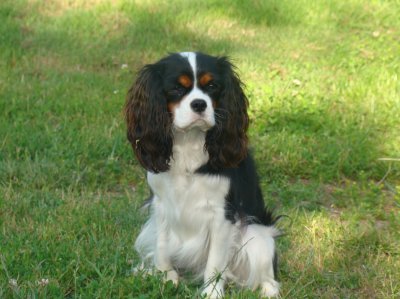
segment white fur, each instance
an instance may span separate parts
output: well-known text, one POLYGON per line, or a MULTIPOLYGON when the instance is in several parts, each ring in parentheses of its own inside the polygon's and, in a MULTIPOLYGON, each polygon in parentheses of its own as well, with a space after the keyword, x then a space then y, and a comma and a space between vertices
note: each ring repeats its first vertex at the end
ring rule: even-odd
MULTIPOLYGON (((201 119, 193 119, 191 111, 189 111, 191 99, 200 97, 208 101, 208 96, 195 88, 183 101, 174 114, 174 138, 173 153, 169 171, 157 174, 148 172, 147 176, 148 182, 154 194, 151 206, 150 217, 136 240, 135 247, 142 259, 144 268, 155 268, 166 273, 166 279, 178 282, 179 274, 190 273, 204 282, 203 291, 210 298, 222 297, 224 293, 224 285, 228 279, 240 285, 254 289, 260 287, 264 296, 276 296, 279 291, 279 284, 274 280, 273 259, 275 248, 274 237, 279 234, 275 228, 254 224, 243 226, 239 223, 232 224, 225 216, 225 199, 231 183, 225 176, 197 174, 194 171, 208 161, 208 153, 204 150, 205 134, 204 124, 210 127, 212 122, 206 111, 201 119), (185 119, 186 127, 182 127, 181 117, 185 119), (188 118, 183 117, 188 114, 188 118)), ((181 55, 187 57, 193 69, 196 69, 194 53, 182 53, 181 55)), ((209 107, 213 115, 211 103, 209 107)))
MULTIPOLYGON (((190 65, 192 69, 194 74, 196 74, 197 69, 196 60, 196 53, 192 52, 182 52, 179 54, 183 57, 187 58, 190 65)), ((195 79, 196 81, 196 78, 195 79)))

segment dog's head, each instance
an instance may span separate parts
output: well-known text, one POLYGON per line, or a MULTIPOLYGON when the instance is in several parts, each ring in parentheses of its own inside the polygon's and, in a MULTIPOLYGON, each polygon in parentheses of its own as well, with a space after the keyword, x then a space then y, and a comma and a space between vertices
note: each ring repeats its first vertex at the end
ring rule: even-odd
POLYGON ((136 80, 128 92, 125 113, 128 129, 128 138, 139 161, 147 170, 158 173, 169 170, 169 163, 172 153, 174 131, 180 131, 184 132, 195 129, 206 131, 205 149, 209 154, 209 165, 215 169, 237 166, 245 157, 247 153, 247 138, 248 118, 247 111, 248 101, 242 89, 242 84, 232 65, 226 57, 214 57, 200 53, 186 52, 170 55, 153 64, 146 65, 139 72, 136 80))

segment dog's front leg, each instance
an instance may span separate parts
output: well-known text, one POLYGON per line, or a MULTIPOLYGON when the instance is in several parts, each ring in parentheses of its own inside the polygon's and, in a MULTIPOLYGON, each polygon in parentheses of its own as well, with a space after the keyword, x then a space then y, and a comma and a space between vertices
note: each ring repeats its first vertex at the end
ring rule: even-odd
POLYGON ((232 256, 233 232, 233 225, 224 219, 220 219, 219 221, 215 221, 210 229, 209 244, 209 253, 204 275, 204 282, 203 295, 206 294, 208 298, 220 298, 224 296, 224 289, 227 267, 232 256))
POLYGON ((179 278, 178 274, 173 268, 169 254, 170 254, 170 250, 168 249, 169 231, 168 227, 165 222, 162 213, 157 213, 160 211, 156 211, 157 221, 157 237, 155 253, 155 265, 157 269, 165 273, 166 274, 165 281, 171 280, 174 284, 178 284, 179 278))

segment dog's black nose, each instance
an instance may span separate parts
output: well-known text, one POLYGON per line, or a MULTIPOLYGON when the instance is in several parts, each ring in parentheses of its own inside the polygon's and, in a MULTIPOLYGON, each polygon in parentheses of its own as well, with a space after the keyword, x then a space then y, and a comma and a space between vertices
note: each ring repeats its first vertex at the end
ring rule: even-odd
POLYGON ((205 100, 200 99, 196 99, 192 101, 190 105, 191 105, 192 110, 197 113, 199 113, 203 112, 207 108, 207 104, 205 100))

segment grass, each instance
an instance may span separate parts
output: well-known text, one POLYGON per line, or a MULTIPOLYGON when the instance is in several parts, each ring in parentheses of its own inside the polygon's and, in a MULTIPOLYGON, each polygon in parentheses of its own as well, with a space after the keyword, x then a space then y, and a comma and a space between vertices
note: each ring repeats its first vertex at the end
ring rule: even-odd
MULTIPOLYGON (((217 55, 229 55, 238 67, 251 103, 250 113, 252 120, 250 132, 266 202, 279 213, 290 216, 279 223, 288 235, 279 239, 281 298, 398 298, 400 294, 400 181, 400 159, 400 26, 398 1, 210 1, 201 2, 173 1, 73 0, 69 1, 5 0, 0 3, 0 298, 192 298, 198 296, 198 286, 189 282, 178 286, 161 283, 160 277, 133 276, 130 271, 138 258, 132 246, 145 216, 137 211, 148 192, 143 171, 136 162, 125 137, 125 127, 121 112, 125 95, 139 67, 158 59, 168 52, 197 50, 217 55)), ((228 294, 230 298, 259 298, 256 292, 229 287, 228 294)))

